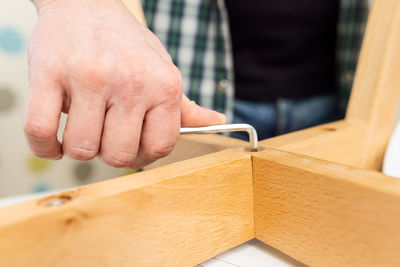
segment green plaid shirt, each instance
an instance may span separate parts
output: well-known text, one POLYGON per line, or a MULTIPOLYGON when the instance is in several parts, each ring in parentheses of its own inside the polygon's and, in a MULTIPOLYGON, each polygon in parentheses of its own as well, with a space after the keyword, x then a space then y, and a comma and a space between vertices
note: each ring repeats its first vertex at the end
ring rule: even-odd
MULTIPOLYGON (((203 106, 225 113, 228 118, 232 118, 234 94, 234 80, 233 63, 227 12, 225 7, 224 0, 143 0, 143 8, 149 28, 158 36, 171 55, 174 62, 182 72, 184 93, 191 99, 203 106)), ((368 0, 341 0, 340 12, 338 19, 337 57, 337 85, 340 98, 340 109, 343 114, 346 108, 357 62, 368 11, 368 0)))

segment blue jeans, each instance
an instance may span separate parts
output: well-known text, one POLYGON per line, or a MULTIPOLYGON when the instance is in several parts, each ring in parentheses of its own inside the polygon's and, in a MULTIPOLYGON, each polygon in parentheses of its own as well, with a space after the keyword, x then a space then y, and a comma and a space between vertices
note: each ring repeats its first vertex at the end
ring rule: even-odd
MULTIPOLYGON (((258 134, 259 140, 294 131, 329 122, 338 119, 337 112, 337 97, 333 94, 329 95, 316 96, 304 99, 278 99, 277 101, 265 102, 255 102, 236 99, 234 103, 234 110, 233 123, 247 123, 255 127, 258 134)), ((247 133, 236 132, 231 134, 231 136, 239 139, 248 140, 247 133)))

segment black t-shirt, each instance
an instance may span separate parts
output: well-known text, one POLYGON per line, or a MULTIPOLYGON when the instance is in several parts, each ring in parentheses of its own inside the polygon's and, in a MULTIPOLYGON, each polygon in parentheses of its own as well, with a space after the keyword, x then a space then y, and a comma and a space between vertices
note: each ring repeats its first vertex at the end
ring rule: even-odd
POLYGON ((335 54, 336 28, 338 12, 338 0, 252 0, 248 1, 238 0, 226 0, 226 4, 228 9, 233 49, 235 76, 236 98, 257 101, 263 101, 274 100, 281 97, 288 98, 302 98, 332 92, 335 87, 335 54))

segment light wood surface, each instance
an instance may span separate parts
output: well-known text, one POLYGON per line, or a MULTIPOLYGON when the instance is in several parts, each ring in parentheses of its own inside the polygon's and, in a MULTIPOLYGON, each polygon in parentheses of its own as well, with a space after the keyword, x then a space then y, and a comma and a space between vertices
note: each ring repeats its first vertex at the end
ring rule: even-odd
POLYGON ((221 152, 148 171, 88 186, 78 190, 61 194, 56 198, 68 200, 65 204, 58 207, 45 207, 53 197, 28 202, 0 210, 0 258, 1 266, 180 266, 192 266, 235 246, 253 238, 253 194, 251 160, 249 155, 240 151, 227 150, 221 152))
POLYGON ((199 135, 188 135, 180 136, 177 143, 174 148, 170 155, 159 160, 145 167, 144 169, 150 169, 166 165, 172 163, 184 160, 193 158, 204 155, 221 151, 225 149, 232 148, 240 148, 243 150, 248 147, 248 142, 216 134, 201 134, 199 135))
POLYGON ((400 266, 400 226, 400 180, 385 176, 378 172, 355 169, 317 159, 272 149, 268 149, 253 156, 255 236, 258 239, 274 247, 305 264, 313 266, 400 266))
POLYGON ((297 153, 346 165, 356 167, 360 167, 359 161, 360 149, 364 145, 366 133, 366 124, 361 122, 342 121, 335 122, 322 125, 276 137, 264 140, 260 142, 260 146, 267 148, 277 148, 281 150, 297 153))
POLYGON ((399 28, 400 22, 400 1, 396 0, 374 0, 367 27, 350 101, 346 116, 346 120, 351 121, 358 121, 365 122, 367 126, 365 141, 359 152, 359 167, 381 170, 384 152, 394 126, 399 101, 400 91, 400 32, 399 28))

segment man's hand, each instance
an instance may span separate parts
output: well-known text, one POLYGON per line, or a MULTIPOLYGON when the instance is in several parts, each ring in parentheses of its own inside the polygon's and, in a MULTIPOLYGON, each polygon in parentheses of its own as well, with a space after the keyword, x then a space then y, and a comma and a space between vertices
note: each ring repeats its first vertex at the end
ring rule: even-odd
POLYGON ((174 146, 179 135, 179 126, 197 126, 224 123, 225 118, 222 114, 202 108, 182 97, 181 73, 173 64, 170 57, 157 38, 145 27, 139 24, 125 7, 120 0, 36 0, 39 18, 31 37, 29 52, 29 75, 31 92, 24 125, 25 134, 32 151, 39 157, 50 159, 60 159, 65 154, 77 160, 89 160, 99 155, 108 164, 117 167, 140 167, 168 154, 174 146), (61 112, 69 113, 62 144, 57 139, 57 131, 61 112))

